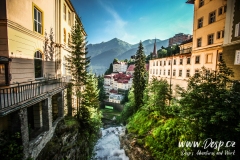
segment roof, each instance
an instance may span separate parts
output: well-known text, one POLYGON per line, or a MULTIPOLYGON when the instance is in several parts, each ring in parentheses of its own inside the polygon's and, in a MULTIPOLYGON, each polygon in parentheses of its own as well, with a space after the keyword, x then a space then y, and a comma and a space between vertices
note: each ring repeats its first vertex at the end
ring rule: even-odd
POLYGON ((196 0, 187 0, 186 4, 187 3, 190 4, 194 4, 194 1, 196 0))
MULTIPOLYGON (((135 67, 135 64, 131 65, 130 65, 127 70, 128 71, 134 71, 135 67)), ((148 72, 149 68, 149 64, 145 64, 145 68, 148 72)))
POLYGON ((180 45, 189 43, 193 41, 193 38, 189 38, 191 39, 188 39, 182 42, 180 45))

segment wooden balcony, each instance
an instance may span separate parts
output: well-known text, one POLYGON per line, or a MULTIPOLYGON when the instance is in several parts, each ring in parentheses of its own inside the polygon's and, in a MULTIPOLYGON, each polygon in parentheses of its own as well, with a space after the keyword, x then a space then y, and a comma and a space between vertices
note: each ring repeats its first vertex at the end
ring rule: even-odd
POLYGON ((26 82, 20 83, 5 87, 1 87, 0 90, 0 117, 8 114, 21 108, 38 103, 39 102, 47 97, 55 94, 66 88, 67 84, 66 78, 61 78, 57 79, 45 79, 37 81, 26 82))

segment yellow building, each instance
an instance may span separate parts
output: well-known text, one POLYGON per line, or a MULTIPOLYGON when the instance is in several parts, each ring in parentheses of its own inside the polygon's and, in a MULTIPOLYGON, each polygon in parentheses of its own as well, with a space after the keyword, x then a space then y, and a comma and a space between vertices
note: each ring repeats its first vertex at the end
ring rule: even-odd
POLYGON ((197 72, 203 67, 204 67, 210 70, 216 70, 219 60, 222 56, 223 52, 223 43, 225 34, 229 33, 224 33, 225 27, 227 7, 227 0, 189 0, 185 3, 193 4, 194 6, 193 34, 192 42, 188 41, 184 42, 180 45, 180 53, 173 56, 151 60, 150 61, 149 80, 154 77, 167 79, 171 85, 173 91, 173 95, 177 94, 175 90, 176 85, 186 88, 187 84, 188 77, 192 76, 197 72))
MULTIPOLYGON (((66 94, 67 82, 68 73, 65 68, 65 57, 70 54, 71 49, 67 46, 70 42, 71 27, 76 23, 82 24, 70 0, 50 0, 46 1, 40 0, 26 0, 22 1, 2 0, 0 2, 0 131, 5 130, 10 134, 17 132, 21 133, 24 157, 24 159, 29 158, 35 159, 53 135, 56 126, 66 113, 64 111, 64 94, 66 94)), ((86 36, 84 29, 82 35, 86 36)))
POLYGON ((187 3, 195 4, 194 5, 194 11, 193 34, 193 41, 192 54, 195 59, 199 59, 199 63, 195 63, 195 68, 199 69, 203 66, 211 70, 216 70, 217 68, 218 58, 221 57, 223 51, 222 44, 223 46, 225 22, 227 7, 227 2, 224 0, 188 0, 187 3))

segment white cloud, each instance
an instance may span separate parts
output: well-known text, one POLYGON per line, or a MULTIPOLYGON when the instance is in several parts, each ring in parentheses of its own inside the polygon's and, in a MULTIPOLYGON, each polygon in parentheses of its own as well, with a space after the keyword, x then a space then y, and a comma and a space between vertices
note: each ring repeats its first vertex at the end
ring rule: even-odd
POLYGON ((114 9, 115 8, 108 6, 110 5, 105 4, 101 1, 98 1, 101 6, 110 14, 113 19, 105 21, 106 25, 104 31, 108 36, 109 37, 115 38, 115 37, 120 39, 131 43, 131 42, 137 37, 129 33, 126 29, 128 26, 128 22, 122 19, 119 15, 114 9))

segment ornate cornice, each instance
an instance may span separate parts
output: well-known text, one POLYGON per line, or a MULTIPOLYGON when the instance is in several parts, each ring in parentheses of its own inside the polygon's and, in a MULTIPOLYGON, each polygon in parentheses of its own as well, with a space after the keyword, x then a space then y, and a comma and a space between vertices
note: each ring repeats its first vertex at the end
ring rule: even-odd
POLYGON ((13 29, 22 33, 30 36, 43 41, 44 39, 44 35, 41 35, 24 27, 15 22, 14 22, 10 20, 6 19, 4 20, 0 20, 0 25, 3 25, 13 29))

